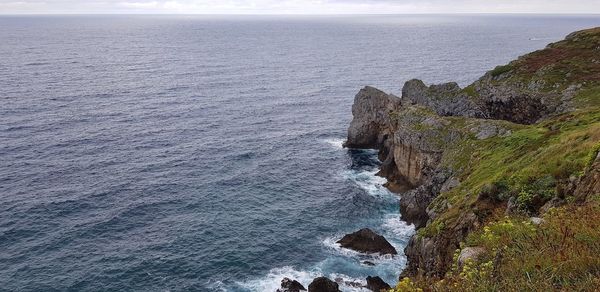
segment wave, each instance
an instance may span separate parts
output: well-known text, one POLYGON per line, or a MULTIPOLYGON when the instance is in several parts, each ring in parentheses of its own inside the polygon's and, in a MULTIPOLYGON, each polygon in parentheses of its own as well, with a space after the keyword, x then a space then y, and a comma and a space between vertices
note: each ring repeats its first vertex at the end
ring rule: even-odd
MULTIPOLYGON (((414 232, 414 227, 401 220, 397 205, 398 197, 384 186, 387 180, 376 175, 378 171, 377 162, 377 151, 365 150, 357 150, 361 159, 359 163, 354 163, 341 172, 341 177, 355 185, 369 195, 385 203, 388 207, 389 212, 383 212, 371 218, 359 218, 356 226, 375 226, 376 231, 383 235, 396 249, 400 254, 394 256, 390 255, 366 254, 343 248, 337 242, 343 235, 342 231, 354 231, 355 226, 347 226, 349 230, 343 230, 338 233, 320 240, 326 255, 323 260, 303 269, 288 266, 273 268, 263 277, 243 282, 237 282, 238 289, 242 291, 275 291, 280 288, 281 280, 286 277, 298 281, 307 287, 315 277, 324 276, 339 283, 341 291, 370 291, 365 288, 367 276, 379 276, 391 285, 395 284, 399 273, 405 266, 406 260, 402 253, 404 247, 409 238, 414 232)), ((334 148, 342 149, 343 139, 331 139, 323 140, 334 148)))
POLYGON ((372 169, 363 170, 357 169, 353 169, 347 170, 342 172, 342 177, 352 182, 365 191, 369 194, 376 197, 394 197, 396 196, 383 185, 388 181, 384 178, 376 175, 379 169, 374 168, 372 169))
POLYGON ((261 278, 244 282, 240 282, 236 283, 241 291, 275 291, 280 288, 281 280, 285 277, 296 280, 302 284, 306 288, 316 277, 325 276, 339 284, 340 290, 345 291, 357 292, 370 291, 364 287, 366 284, 366 280, 357 278, 341 273, 329 273, 323 272, 324 267, 328 264, 324 261, 310 270, 298 270, 289 266, 271 269, 267 275, 261 278))
POLYGON ((276 291, 281 285, 281 280, 286 277, 292 279, 297 280, 307 288, 308 283, 312 282, 313 279, 320 276, 322 271, 316 266, 315 269, 308 271, 301 271, 289 266, 284 267, 276 268, 271 269, 267 275, 261 278, 252 280, 245 282, 238 282, 237 284, 241 289, 251 291, 276 291))
POLYGON ((345 139, 335 138, 330 138, 332 139, 327 139, 323 141, 328 144, 337 149, 342 149, 344 148, 343 145, 345 141, 345 139))

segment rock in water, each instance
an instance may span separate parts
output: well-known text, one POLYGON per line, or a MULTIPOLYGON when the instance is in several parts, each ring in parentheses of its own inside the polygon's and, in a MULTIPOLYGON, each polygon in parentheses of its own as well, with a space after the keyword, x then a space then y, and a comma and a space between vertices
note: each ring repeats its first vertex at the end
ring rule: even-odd
POLYGON ((392 288, 391 287, 390 285, 385 282, 379 277, 372 277, 368 276, 366 280, 367 280, 367 289, 371 290, 372 291, 379 292, 383 290, 387 291, 392 288))
POLYGON ((306 289, 302 284, 295 280, 290 279, 286 277, 282 279, 281 284, 281 289, 278 289, 277 292, 295 292, 306 291, 306 289))
POLYGON ((337 243, 341 244, 342 247, 350 249, 361 252, 370 253, 390 254, 394 255, 398 253, 395 248, 382 236, 377 234, 368 228, 364 228, 356 232, 346 235, 340 240, 337 243))
POLYGON ((308 292, 341 292, 339 289, 339 285, 335 282, 325 277, 319 277, 314 279, 312 283, 308 286, 308 292))

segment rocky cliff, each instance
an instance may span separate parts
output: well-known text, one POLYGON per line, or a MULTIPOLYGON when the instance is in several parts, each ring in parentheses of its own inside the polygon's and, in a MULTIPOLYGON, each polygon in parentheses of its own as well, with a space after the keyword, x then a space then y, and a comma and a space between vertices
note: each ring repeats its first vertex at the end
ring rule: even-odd
MULTIPOLYGON (((598 152, 600 145, 600 27, 571 34, 564 40, 550 45, 544 49, 524 56, 506 65, 495 68, 467 87, 461 88, 455 83, 428 86, 420 80, 411 80, 405 83, 401 99, 371 87, 364 88, 357 95, 352 109, 353 117, 345 147, 379 149, 382 162, 380 175, 387 177, 392 190, 401 190, 400 209, 403 218, 419 229, 405 250, 409 264, 403 274, 414 279, 425 279, 422 284, 429 288, 439 279, 448 278, 457 262, 457 255, 473 235, 504 218, 523 218, 543 216, 551 210, 573 204, 591 204, 600 192, 600 160, 598 152)), ((497 270, 502 266, 501 253, 493 251, 497 258, 492 264, 497 270)), ((492 252, 477 246, 471 248, 489 256, 492 252)))

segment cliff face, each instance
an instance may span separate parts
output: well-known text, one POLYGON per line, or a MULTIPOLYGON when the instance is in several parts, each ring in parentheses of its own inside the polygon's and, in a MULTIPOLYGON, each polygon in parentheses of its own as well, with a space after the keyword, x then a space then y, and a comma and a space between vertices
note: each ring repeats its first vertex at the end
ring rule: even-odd
MULTIPOLYGON (((499 66, 465 88, 461 88, 455 83, 428 86, 419 80, 409 80, 404 86, 401 99, 367 86, 356 96, 352 111, 354 118, 348 132, 347 147, 379 149, 382 162, 380 174, 386 177, 392 186, 402 186, 400 205, 401 216, 407 221, 415 224, 419 231, 410 241, 405 251, 409 261, 404 276, 431 279, 442 278, 452 267, 455 253, 468 237, 504 216, 514 217, 541 216, 549 210, 571 202, 585 203, 600 192, 600 105, 600 28, 570 34, 564 41, 549 45, 546 49, 526 55, 504 66, 499 66)), ((471 250, 485 250, 477 247, 471 250)))
POLYGON ((586 101, 578 100, 575 94, 583 87, 590 87, 600 81, 600 50, 598 43, 599 28, 572 33, 565 40, 551 44, 543 50, 534 52, 488 72, 478 80, 465 88, 461 88, 455 83, 426 86, 421 80, 411 80, 405 83, 402 93, 403 99, 413 104, 419 104, 430 108, 441 116, 460 116, 506 120, 524 124, 530 124, 551 115, 571 111, 586 105, 586 101))
POLYGON ((398 109, 400 105, 400 100, 397 96, 389 95, 372 87, 367 86, 359 91, 355 98, 352 109, 352 113, 354 117, 348 130, 348 138, 345 143, 345 147, 354 148, 366 148, 379 149, 388 138, 392 136, 391 127, 391 122, 389 113, 398 109))

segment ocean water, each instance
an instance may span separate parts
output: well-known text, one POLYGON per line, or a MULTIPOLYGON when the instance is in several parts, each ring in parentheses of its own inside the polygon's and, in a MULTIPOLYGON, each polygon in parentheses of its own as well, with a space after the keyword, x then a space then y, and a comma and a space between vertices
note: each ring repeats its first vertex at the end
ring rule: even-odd
MULTIPOLYGON (((381 187, 385 180, 374 175, 378 164, 375 151, 348 150, 341 147, 350 118, 353 96, 362 86, 371 85, 399 95, 404 81, 418 77, 430 82, 456 81, 465 86, 491 68, 560 39, 573 30, 600 25, 600 16, 390 15, 386 16, 268 16, 2 16, 0 24, 0 290, 19 291, 274 291, 284 275, 300 280, 306 287, 316 275, 364 283, 365 276, 380 276, 393 285, 406 261, 402 255, 391 257, 368 256, 342 249, 334 241, 360 228, 369 227, 386 236, 400 252, 415 229, 398 218, 398 196, 381 187), (371 260, 376 266, 362 264, 371 260)), ((343 285, 344 291, 361 290, 343 285)))

